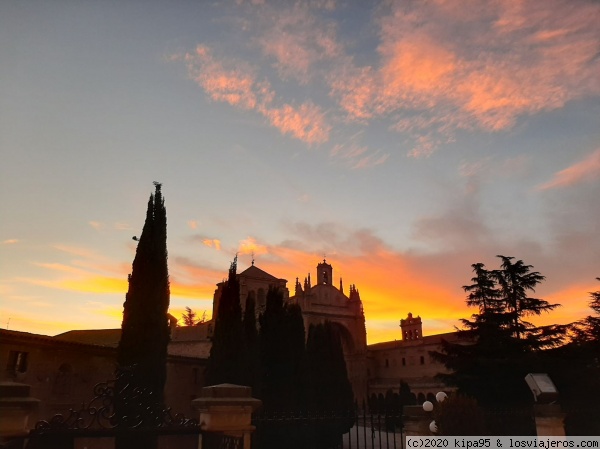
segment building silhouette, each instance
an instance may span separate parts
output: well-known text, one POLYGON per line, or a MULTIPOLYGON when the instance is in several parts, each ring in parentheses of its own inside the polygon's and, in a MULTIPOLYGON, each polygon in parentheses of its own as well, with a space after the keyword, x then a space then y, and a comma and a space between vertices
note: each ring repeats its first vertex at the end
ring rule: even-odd
MULTIPOLYGON (((255 297, 257 314, 262 313, 266 304, 266 293, 270 286, 278 286, 283 292, 285 301, 300 305, 307 334, 310 326, 329 321, 339 333, 350 380, 355 396, 359 403, 377 401, 381 402, 387 393, 398 394, 401 380, 406 382, 420 403, 445 387, 435 379, 435 374, 445 371, 445 367, 431 358, 428 351, 440 350, 442 340, 457 341, 456 333, 427 336, 423 334, 421 317, 410 314, 400 321, 400 340, 367 345, 364 308, 358 288, 351 284, 346 295, 341 277, 335 284, 333 266, 324 260, 316 265, 316 284, 312 284, 310 273, 306 276, 302 284, 297 277, 294 288, 294 294, 290 296, 286 280, 272 275, 253 264, 237 275, 240 283, 240 301, 243 308, 248 295, 255 297)), ((92 399, 94 384, 112 379, 116 366, 116 350, 122 329, 75 330, 54 336, 41 335, 0 329, 0 363, 7 368, 1 371, 0 382, 6 381, 24 383, 31 386, 31 396, 41 400, 38 416, 46 418, 92 399)), ((205 385, 204 372, 210 351, 213 328, 223 283, 218 283, 214 295, 212 320, 191 327, 177 327, 177 319, 171 317, 171 341, 168 347, 167 382, 165 389, 165 401, 175 411, 192 415, 191 402, 205 385)))

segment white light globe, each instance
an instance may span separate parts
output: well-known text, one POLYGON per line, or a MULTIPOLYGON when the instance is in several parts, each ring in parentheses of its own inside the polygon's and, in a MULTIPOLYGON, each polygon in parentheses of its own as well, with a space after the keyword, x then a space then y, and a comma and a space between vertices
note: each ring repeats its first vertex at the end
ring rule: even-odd
POLYGON ((434 419, 429 425, 429 430, 433 433, 437 433, 438 431, 438 427, 434 419))
POLYGON ((436 401, 440 403, 442 402, 448 397, 446 393, 444 392, 438 392, 435 397, 436 397, 436 401))
POLYGON ((422 406, 424 411, 429 412, 431 412, 433 409, 433 403, 429 401, 425 401, 422 406))

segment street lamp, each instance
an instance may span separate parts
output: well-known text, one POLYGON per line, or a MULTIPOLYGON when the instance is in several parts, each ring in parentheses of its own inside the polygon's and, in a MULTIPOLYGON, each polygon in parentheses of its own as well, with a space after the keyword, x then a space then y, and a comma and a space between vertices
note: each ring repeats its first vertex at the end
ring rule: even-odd
MULTIPOLYGON (((434 408, 434 404, 430 401, 425 401, 422 406, 425 412, 432 412, 434 408)), ((446 393, 441 391, 436 394, 435 398, 438 403, 442 402, 448 397, 446 393)), ((433 433, 437 433, 438 427, 434 419, 429 425, 429 430, 433 433)))

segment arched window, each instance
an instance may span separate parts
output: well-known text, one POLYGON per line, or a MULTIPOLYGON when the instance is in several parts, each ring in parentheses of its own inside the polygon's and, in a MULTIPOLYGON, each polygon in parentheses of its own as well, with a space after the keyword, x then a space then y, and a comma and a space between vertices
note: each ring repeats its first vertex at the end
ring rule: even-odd
POLYGON ((70 393, 72 378, 72 367, 69 363, 64 363, 59 366, 58 372, 55 378, 52 390, 55 395, 63 396, 70 393))

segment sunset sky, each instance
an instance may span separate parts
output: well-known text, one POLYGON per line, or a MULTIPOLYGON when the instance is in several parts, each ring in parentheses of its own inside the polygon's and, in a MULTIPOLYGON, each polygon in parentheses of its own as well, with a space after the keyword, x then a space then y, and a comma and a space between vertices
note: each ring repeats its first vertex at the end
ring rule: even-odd
POLYGON ((364 302, 369 343, 400 338, 399 320, 410 312, 423 318, 425 335, 448 331, 475 311, 467 309, 462 288, 472 277, 470 264, 483 261, 490 269, 499 267, 497 254, 519 258, 547 277, 534 295, 563 305, 537 323, 568 323, 589 315, 589 292, 600 288, 600 149, 600 2, 590 0, 354 1, 327 0, 285 1, 7 1, 0 2, 0 327, 50 335, 74 329, 119 327, 131 264, 153 181, 162 181, 167 211, 172 314, 180 316, 185 306, 210 316, 212 295, 237 251, 240 271, 250 266, 253 252, 257 266, 287 281, 292 293, 296 276, 302 280, 325 256, 334 268, 334 283, 356 284, 364 302))

